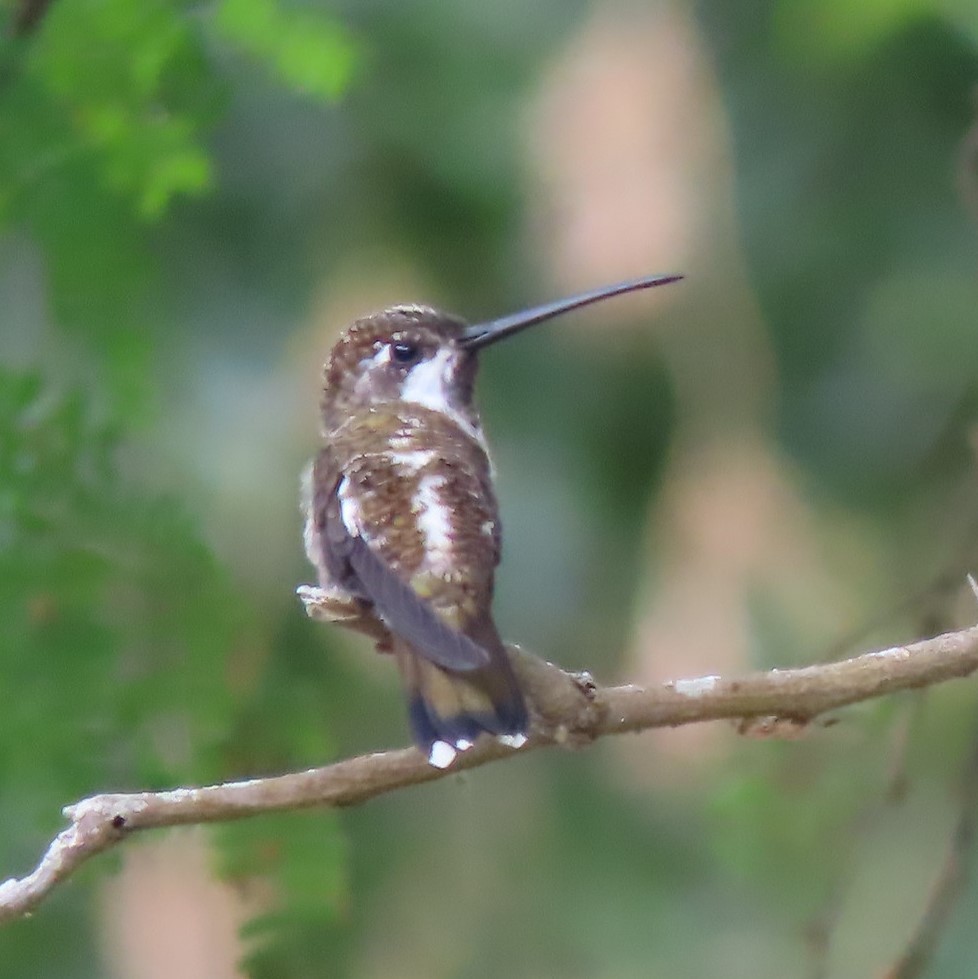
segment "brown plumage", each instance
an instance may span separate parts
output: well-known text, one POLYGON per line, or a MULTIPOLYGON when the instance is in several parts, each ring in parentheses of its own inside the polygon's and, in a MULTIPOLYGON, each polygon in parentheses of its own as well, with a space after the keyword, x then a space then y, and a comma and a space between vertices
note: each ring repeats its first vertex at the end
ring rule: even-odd
POLYGON ((525 327, 611 295, 672 281, 678 277, 656 277, 614 286, 474 327, 424 306, 399 306, 356 321, 335 344, 326 368, 322 405, 325 445, 313 464, 305 499, 307 552, 324 592, 382 621, 393 638, 393 649, 408 696, 410 722, 415 741, 434 766, 445 767, 485 732, 519 748, 529 732, 526 703, 490 613, 495 570, 500 558, 500 529, 489 458, 473 398, 478 349, 525 327))
POLYGON ((395 655, 408 694, 410 722, 415 741, 433 762, 447 762, 484 732, 521 742, 527 727, 526 705, 491 617, 494 571, 500 557, 500 534, 489 464, 477 416, 469 401, 477 355, 456 344, 464 325, 423 307, 401 307, 357 322, 336 345, 327 367, 323 403, 326 444, 314 463, 310 515, 310 556, 319 569, 321 582, 367 602, 393 633, 395 655), (431 405, 402 399, 412 369, 440 358, 444 361, 421 394, 431 405), (392 343, 406 342, 420 351, 417 363, 399 366, 389 354, 392 343))

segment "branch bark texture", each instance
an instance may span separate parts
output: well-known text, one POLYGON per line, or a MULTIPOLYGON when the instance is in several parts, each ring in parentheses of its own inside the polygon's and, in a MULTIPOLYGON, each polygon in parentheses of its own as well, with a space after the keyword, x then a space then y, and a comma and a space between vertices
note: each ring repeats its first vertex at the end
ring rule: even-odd
POLYGON ((513 660, 534 711, 534 730, 526 746, 516 751, 489 739, 464 752, 448 771, 432 768, 414 748, 363 755, 323 767, 279 776, 166 791, 96 795, 64 808, 64 814, 71 824, 53 840, 33 873, 0 883, 0 923, 28 914, 84 861, 117 844, 136 831, 169 826, 225 821, 266 813, 304 808, 352 806, 393 790, 439 779, 455 772, 553 745, 583 745, 603 736, 728 718, 754 722, 787 722, 802 726, 828 711, 876 697, 970 675, 978 669, 978 626, 961 631, 836 662, 795 669, 752 673, 733 678, 710 676, 679 680, 653 687, 596 685, 587 675, 572 675, 519 650, 512 650, 513 660))

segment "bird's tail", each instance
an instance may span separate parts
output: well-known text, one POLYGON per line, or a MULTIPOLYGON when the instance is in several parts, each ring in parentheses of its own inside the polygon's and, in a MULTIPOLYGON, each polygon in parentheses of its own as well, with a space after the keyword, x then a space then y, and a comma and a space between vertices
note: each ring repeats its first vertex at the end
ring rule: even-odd
POLYGON ((415 743, 433 766, 447 769, 458 753, 472 746, 482 733, 494 735, 514 747, 521 747, 527 738, 528 720, 526 704, 507 654, 498 639, 489 648, 491 660, 487 667, 466 671, 452 671, 437 665, 420 655, 408 644, 395 640, 395 652, 407 694, 410 725, 415 743))

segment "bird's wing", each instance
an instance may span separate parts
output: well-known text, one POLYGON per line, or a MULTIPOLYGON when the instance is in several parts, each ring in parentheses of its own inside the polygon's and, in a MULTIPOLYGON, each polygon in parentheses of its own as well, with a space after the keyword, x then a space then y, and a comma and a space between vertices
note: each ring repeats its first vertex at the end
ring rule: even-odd
POLYGON ((418 595, 385 558, 366 517, 343 493, 346 476, 340 471, 330 471, 329 459, 322 457, 316 468, 314 506, 316 525, 325 554, 325 563, 339 584, 372 603, 377 613, 391 631, 409 643, 417 653, 437 665, 451 670, 464 671, 482 668, 489 664, 490 654, 474 641, 445 622, 425 599, 418 595))
POLYGON ((409 643, 414 650, 437 665, 453 670, 464 671, 485 667, 490 661, 489 653, 467 636, 454 629, 442 620, 426 600, 422 598, 392 570, 375 549, 361 537, 353 537, 351 543, 350 564, 381 617, 392 631, 409 643))

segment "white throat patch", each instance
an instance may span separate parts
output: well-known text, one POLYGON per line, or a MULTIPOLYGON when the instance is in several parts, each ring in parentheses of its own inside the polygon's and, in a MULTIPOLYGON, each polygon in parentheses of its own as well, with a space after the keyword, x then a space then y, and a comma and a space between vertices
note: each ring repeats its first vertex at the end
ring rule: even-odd
POLYGON ((485 444, 481 429, 452 403, 451 390, 456 358, 460 353, 448 346, 440 348, 434 356, 417 364, 407 375, 401 393, 403 400, 421 405, 427 408, 444 414, 484 448, 485 444))
POLYGON ((454 352, 450 347, 442 347, 433 357, 422 361, 412 368, 407 375, 402 391, 402 396, 404 400, 420 404, 433 410, 448 414, 453 413, 455 409, 450 400, 450 390, 454 352))

